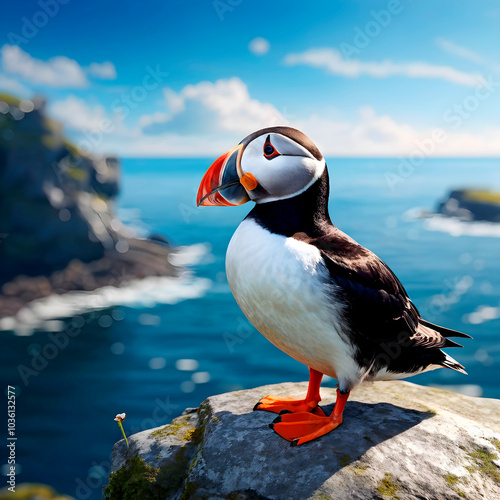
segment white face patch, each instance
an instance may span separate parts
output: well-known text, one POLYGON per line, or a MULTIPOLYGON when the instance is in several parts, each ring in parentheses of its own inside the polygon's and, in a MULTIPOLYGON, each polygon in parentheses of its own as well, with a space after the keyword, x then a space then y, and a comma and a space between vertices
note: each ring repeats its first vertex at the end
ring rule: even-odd
POLYGON ((322 175, 325 168, 325 161, 316 159, 309 151, 299 144, 286 136, 276 133, 262 134, 247 145, 241 157, 241 165, 242 174, 251 173, 256 178, 260 186, 269 194, 263 196, 259 191, 247 193, 253 201, 260 203, 290 198, 303 192, 308 188, 322 175), (269 142, 278 154, 270 159, 265 156, 264 148, 269 142))

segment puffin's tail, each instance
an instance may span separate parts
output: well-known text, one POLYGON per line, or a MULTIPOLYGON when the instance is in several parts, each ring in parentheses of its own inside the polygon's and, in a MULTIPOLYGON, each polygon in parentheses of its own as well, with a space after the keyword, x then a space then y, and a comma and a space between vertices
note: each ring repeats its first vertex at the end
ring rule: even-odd
MULTIPOLYGON (((433 324, 419 317, 419 323, 440 333, 444 337, 446 341, 443 347, 463 347, 463 346, 449 339, 448 337, 453 337, 472 338, 470 335, 457 331, 433 324)), ((444 367, 449 368, 467 375, 464 366, 462 365, 453 358, 443 351, 439 351, 443 354, 443 359, 439 364, 444 367)))
POLYGON ((444 338, 453 337, 472 338, 470 335, 457 331, 433 324, 427 321, 422 318, 419 318, 419 323, 440 333, 444 338))
POLYGON ((462 373, 466 375, 468 375, 463 365, 462 365, 453 358, 446 353, 442 351, 441 352, 444 356, 444 360, 439 364, 444 367, 449 368, 462 373))

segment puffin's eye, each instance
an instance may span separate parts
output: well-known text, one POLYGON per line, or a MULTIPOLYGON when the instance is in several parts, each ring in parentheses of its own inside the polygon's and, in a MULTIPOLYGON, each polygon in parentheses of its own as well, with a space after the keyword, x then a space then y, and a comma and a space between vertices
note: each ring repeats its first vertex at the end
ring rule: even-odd
POLYGON ((270 141, 270 137, 268 136, 264 145, 263 151, 264 157, 270 160, 277 156, 281 155, 271 143, 270 141))
POLYGON ((267 157, 268 156, 272 155, 274 151, 274 147, 270 144, 266 144, 264 148, 264 153, 267 157))

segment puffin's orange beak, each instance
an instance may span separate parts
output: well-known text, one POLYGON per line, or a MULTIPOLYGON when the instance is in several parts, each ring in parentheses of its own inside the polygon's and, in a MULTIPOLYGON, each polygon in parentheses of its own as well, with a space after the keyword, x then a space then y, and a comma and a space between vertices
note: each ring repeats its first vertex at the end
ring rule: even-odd
POLYGON ((197 206, 237 206, 246 203, 250 199, 243 185, 241 184, 237 166, 238 155, 243 145, 238 145, 218 158, 210 167, 203 177, 197 195, 197 206))

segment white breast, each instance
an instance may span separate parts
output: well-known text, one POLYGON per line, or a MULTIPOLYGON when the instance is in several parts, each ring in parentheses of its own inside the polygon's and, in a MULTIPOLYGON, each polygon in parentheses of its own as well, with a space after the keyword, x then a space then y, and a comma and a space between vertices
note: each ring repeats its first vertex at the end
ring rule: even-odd
POLYGON ((327 269, 317 248, 304 242, 271 233, 251 219, 246 219, 238 228, 232 238, 227 251, 226 270, 229 284, 235 298, 243 312, 255 327, 276 346, 297 360, 325 374, 344 381, 355 382, 359 377, 359 367, 354 360, 354 350, 347 340, 343 338, 339 327, 343 306, 335 300, 335 288, 330 282, 327 269))

